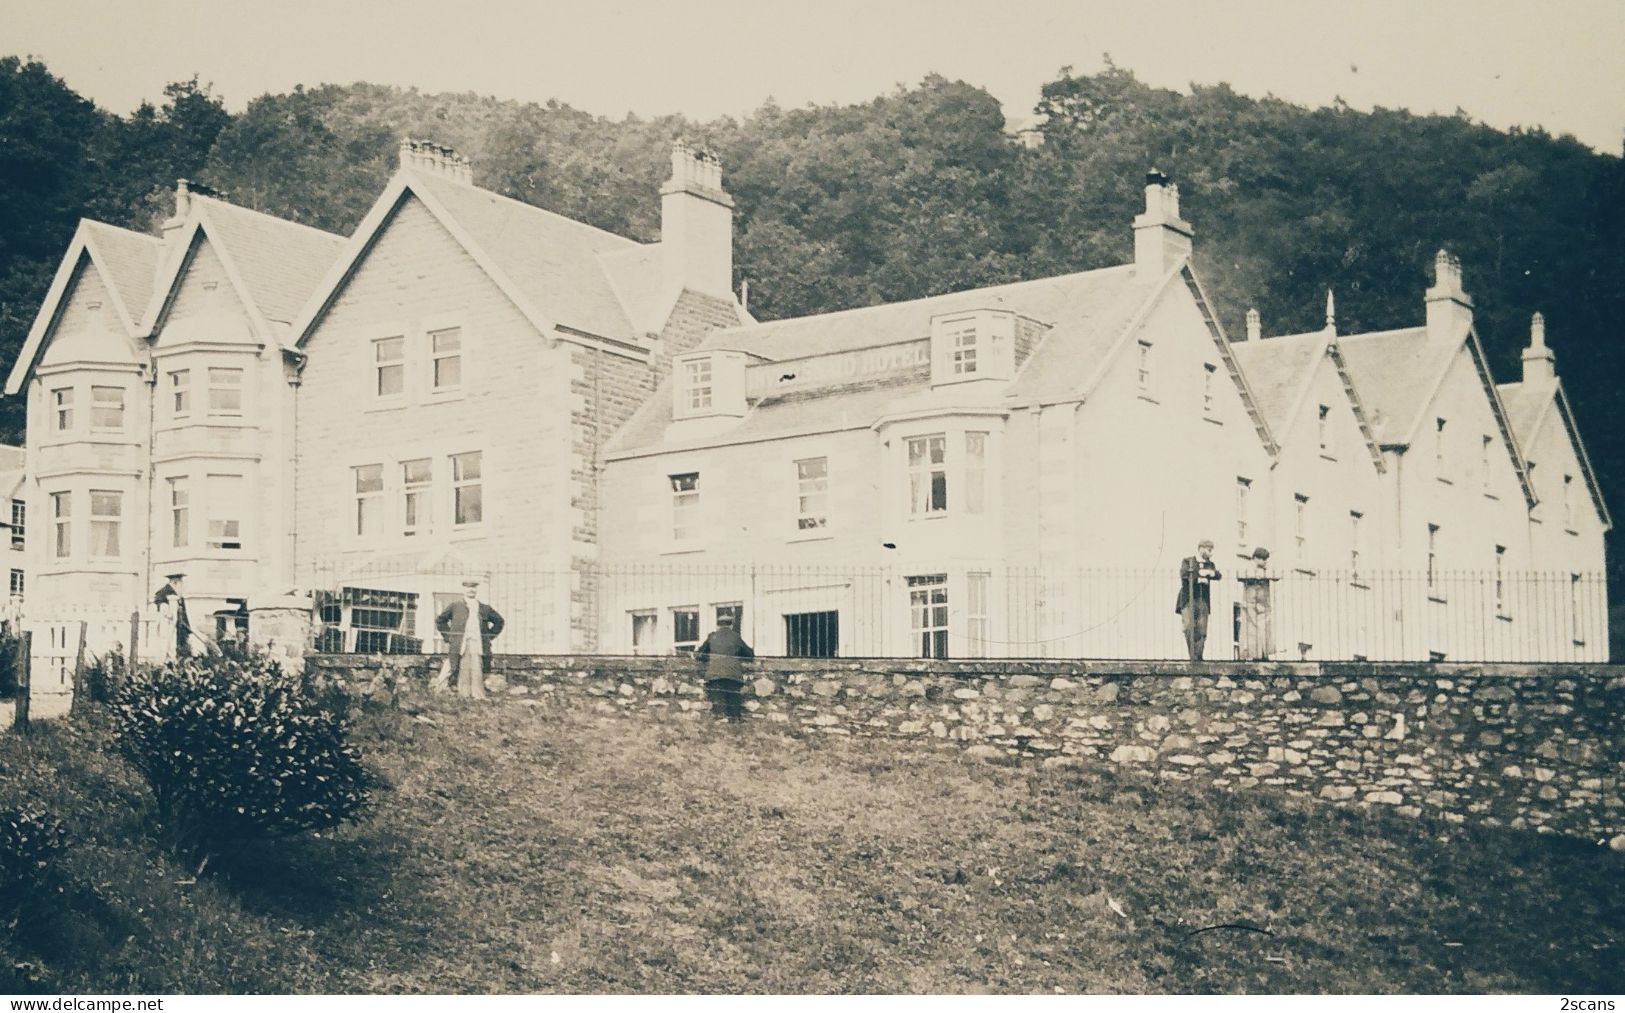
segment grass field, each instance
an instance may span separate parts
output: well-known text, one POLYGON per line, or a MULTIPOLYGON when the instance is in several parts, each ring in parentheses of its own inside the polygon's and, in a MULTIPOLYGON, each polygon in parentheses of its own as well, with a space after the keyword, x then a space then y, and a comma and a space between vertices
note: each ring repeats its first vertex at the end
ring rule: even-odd
POLYGON ((590 713, 444 703, 416 717, 388 711, 360 723, 362 748, 385 782, 368 821, 341 831, 246 852, 196 883, 157 852, 143 826, 141 787, 109 753, 97 719, 0 740, 0 793, 48 798, 76 832, 61 888, 0 939, 0 990, 128 991, 1179 992, 1506 991, 1581 994, 1625 989, 1625 858, 1582 842, 1347 812, 1258 793, 1227 795, 1092 772, 1016 770, 913 747, 832 738, 808 742, 764 726, 642 722, 590 713))

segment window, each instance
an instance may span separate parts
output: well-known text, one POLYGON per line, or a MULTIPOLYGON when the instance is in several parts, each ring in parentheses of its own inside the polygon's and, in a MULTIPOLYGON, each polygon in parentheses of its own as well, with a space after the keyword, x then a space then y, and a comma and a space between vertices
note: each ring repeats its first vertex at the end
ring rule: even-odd
POLYGON ((964 487, 965 512, 973 514, 983 513, 985 508, 985 463, 988 432, 966 432, 965 437, 964 487))
POLYGON ((375 396, 388 397, 403 394, 405 367, 404 362, 405 339, 403 335, 374 340, 375 380, 375 396))
POLYGON ((222 416, 233 417, 242 415, 242 396, 243 370, 239 368, 210 367, 208 371, 209 391, 209 415, 214 416, 222 416))
POLYGON ((73 388, 52 389, 52 399, 54 410, 54 429, 58 432, 64 432, 71 431, 73 427, 73 412, 74 392, 73 388))
POLYGON ((1296 548, 1301 562, 1306 549, 1308 533, 1308 513, 1309 497, 1301 494, 1294 494, 1294 532, 1296 548))
POLYGON ((699 628, 699 610, 695 607, 683 607, 672 609, 673 641, 674 649, 679 652, 694 652, 700 643, 699 628))
POLYGON ((14 597, 21 597, 24 595, 25 583, 25 577, 23 569, 12 568, 10 571, 10 595, 14 597))
POLYGON ((987 646, 990 633, 988 600, 991 574, 985 571, 971 571, 966 574, 966 657, 987 657, 987 646))
POLYGON ((1441 480, 1448 481, 1446 462, 1445 431, 1447 423, 1444 418, 1435 418, 1435 441, 1434 450, 1436 474, 1441 480))
POLYGON ((462 381, 462 344, 460 327, 429 332, 431 348, 431 390, 437 392, 460 388, 462 381))
POLYGON ((657 623, 657 613, 653 611, 640 611, 631 613, 632 631, 632 646, 634 654, 653 654, 656 649, 657 623))
POLYGON ((954 329, 949 333, 952 368, 953 375, 965 375, 977 373, 977 329, 975 323, 971 322, 954 329))
POLYGON ((189 543, 190 521, 190 498, 189 479, 185 476, 168 478, 169 495, 171 518, 171 546, 177 548, 186 547, 189 543))
POLYGON ((90 555, 95 558, 116 558, 121 555, 120 534, 122 511, 122 493, 117 491, 94 491, 90 491, 90 555))
POLYGON ((672 495, 672 540, 682 542, 692 540, 698 536, 699 504, 698 473, 683 473, 669 476, 672 495))
POLYGON ((1581 613, 1581 574, 1571 572, 1569 590, 1569 609, 1572 619, 1572 631, 1571 638, 1575 646, 1584 646, 1585 642, 1584 629, 1581 613))
POLYGON ((1251 480, 1244 477, 1236 477, 1235 507, 1237 523, 1237 537, 1238 545, 1245 551, 1249 528, 1249 509, 1251 480))
POLYGON ((101 386, 92 386, 92 428, 100 430, 120 430, 124 429, 125 413, 125 391, 123 387, 101 386))
POLYGON ((1506 547, 1497 544, 1494 548, 1494 593, 1495 611, 1498 616, 1503 616, 1507 614, 1504 589, 1505 585, 1505 574, 1504 570, 1506 547))
POLYGON ((208 532, 206 545, 209 550, 234 551, 242 549, 241 518, 245 505, 243 498, 243 478, 239 475, 207 475, 208 513, 208 532))
POLYGON ((1351 581, 1358 583, 1360 576, 1362 541, 1361 523, 1363 519, 1363 514, 1357 511, 1350 511, 1350 567, 1351 581))
POLYGON ((1149 394, 1151 387, 1151 355, 1152 347, 1151 343, 1143 340, 1138 342, 1137 379, 1140 394, 1149 394))
POLYGON ((1573 476, 1566 473, 1563 477, 1562 494, 1562 511, 1565 530, 1574 531, 1573 486, 1573 476))
POLYGON ((481 451, 451 455, 453 499, 453 526, 465 526, 479 524, 483 519, 481 451))
POLYGON ((1440 528, 1436 523, 1427 525, 1426 586, 1430 594, 1435 594, 1438 589, 1437 554, 1440 528))
POLYGON ((828 507, 828 479, 827 458, 821 457, 796 461, 798 490, 797 509, 797 527, 801 532, 826 528, 828 507))
POLYGON ((1333 448, 1331 431, 1330 406, 1321 403, 1318 407, 1317 427, 1319 450, 1323 455, 1332 456, 1333 448))
POLYGON ((51 494, 52 511, 54 530, 54 557, 60 559, 69 558, 71 551, 71 492, 58 492, 51 494))
POLYGON ((907 577, 910 596, 911 628, 916 649, 915 656, 925 658, 947 658, 948 612, 947 579, 945 574, 907 577))
POLYGON ((380 463, 352 467, 356 502, 354 533, 362 538, 381 534, 382 528, 381 514, 383 499, 383 467, 380 463))
POLYGON ((824 658, 837 656, 839 639, 839 611, 823 611, 788 614, 784 614, 787 657, 815 657, 824 658))
POLYGON ((735 630, 744 633, 743 605, 737 602, 717 604, 714 608, 714 613, 717 627, 721 625, 724 618, 731 618, 735 630))
POLYGON ((412 537, 428 531, 432 525, 432 498, 433 472, 431 459, 426 458, 402 462, 403 509, 402 514, 404 536, 412 537))
POLYGON ((690 411, 698 411, 711 408, 713 403, 713 390, 712 363, 709 357, 683 362, 683 375, 687 401, 687 406, 690 411))
POLYGON ((1491 458, 1492 436, 1483 434, 1481 445, 1481 459, 1480 466, 1484 493, 1488 495, 1492 494, 1491 465, 1491 458))
POLYGON ((10 535, 11 549, 16 550, 25 549, 26 501, 14 498, 11 502, 11 522, 10 535))
POLYGON ((915 515, 943 512, 947 509, 945 456, 946 450, 946 435, 936 435, 910 438, 906 441, 910 489, 910 513, 915 515))
POLYGON ((191 413, 191 404, 190 369, 169 371, 168 378, 171 412, 173 417, 184 417, 191 413))
POLYGON ((1216 366, 1211 363, 1204 363, 1202 395, 1203 410, 1204 418, 1215 419, 1217 410, 1215 391, 1216 366))

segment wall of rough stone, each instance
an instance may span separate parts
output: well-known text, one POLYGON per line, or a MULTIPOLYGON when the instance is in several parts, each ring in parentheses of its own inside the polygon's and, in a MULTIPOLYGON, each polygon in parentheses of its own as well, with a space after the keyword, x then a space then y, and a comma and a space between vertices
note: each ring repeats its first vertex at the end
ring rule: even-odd
MULTIPOLYGON (((992 663, 872 660, 757 661, 745 689, 747 720, 768 721, 808 734, 915 740, 962 748, 974 756, 1046 766, 1102 764, 1167 780, 1198 781, 1228 789, 1273 789, 1348 805, 1391 806, 1404 813, 1554 831, 1598 840, 1625 831, 1625 667, 1557 665, 1244 664, 1097 662, 992 663)), ((543 707, 590 707, 662 720, 708 719, 711 708, 691 658, 499 657, 490 681, 501 693, 543 707)), ((433 659, 315 655, 312 663, 340 674, 359 692, 386 701, 421 693, 433 659)))

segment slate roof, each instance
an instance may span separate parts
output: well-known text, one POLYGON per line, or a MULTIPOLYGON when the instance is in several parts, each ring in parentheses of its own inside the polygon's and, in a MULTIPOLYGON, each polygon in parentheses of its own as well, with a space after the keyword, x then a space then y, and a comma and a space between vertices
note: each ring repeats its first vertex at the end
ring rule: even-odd
POLYGON ((149 302, 163 248, 162 240, 157 237, 135 232, 103 223, 85 220, 83 225, 95 250, 95 256, 107 282, 123 305, 126 314, 133 321, 141 321, 149 302))
POLYGON ((545 210, 467 184, 425 173, 410 173, 411 185, 431 195, 504 274, 543 312, 557 324, 600 336, 631 342, 641 337, 600 257, 622 251, 637 251, 642 244, 545 210))
POLYGON ((1231 348, 1270 430, 1278 436, 1283 436, 1290 421, 1288 416, 1296 404, 1315 367, 1326 354, 1328 335, 1324 330, 1234 343, 1231 348))
POLYGON ((1367 418, 1379 445, 1390 446, 1405 443, 1448 364, 1460 349, 1460 342, 1429 342, 1424 326, 1397 330, 1339 337, 1339 343, 1350 374, 1365 406, 1367 418))
POLYGON ((1549 388, 1533 387, 1520 383, 1497 384, 1496 389, 1500 397, 1517 440, 1526 449, 1545 410, 1553 402, 1554 392, 1549 388))
POLYGON ((212 198, 193 195, 206 220, 206 231, 212 240, 225 249, 248 291, 247 295, 268 322, 288 324, 294 320, 306 300, 339 255, 345 241, 343 237, 212 198))

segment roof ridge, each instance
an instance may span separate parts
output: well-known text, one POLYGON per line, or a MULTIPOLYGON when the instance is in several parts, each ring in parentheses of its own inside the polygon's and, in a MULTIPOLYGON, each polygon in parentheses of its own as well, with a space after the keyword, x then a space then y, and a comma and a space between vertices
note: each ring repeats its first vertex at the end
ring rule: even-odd
POLYGON ((719 329, 713 333, 718 334, 758 330, 792 323, 860 314, 866 312, 895 309, 972 293, 1014 289, 1018 287, 1031 286, 1117 271, 1132 271, 1135 265, 1130 263, 1033 279, 1028 279, 948 292, 906 300, 879 303, 825 312, 758 322, 751 324, 719 329))
POLYGON ((255 216, 266 221, 313 233, 322 237, 343 243, 348 237, 303 223, 281 217, 218 198, 193 193, 193 199, 207 202, 229 209, 234 213, 241 213, 255 216))
MULTIPOLYGON (((464 184, 438 178, 432 175, 405 168, 400 171, 407 174, 412 181, 446 182, 513 205, 521 209, 563 222, 579 230, 607 237, 619 243, 624 243, 634 247, 642 247, 650 245, 577 220, 557 212, 472 184, 464 184)), ((621 252, 617 251, 597 251, 600 256, 605 252, 621 252)))
POLYGON ((162 237, 90 218, 80 218, 81 223, 86 226, 113 232, 122 236, 142 240, 146 242, 160 244, 164 241, 162 237))
POLYGON ((1425 330, 1425 324, 1416 324, 1403 327, 1387 329, 1387 330, 1342 335, 1338 336, 1339 342, 1391 336, 1410 331, 1420 331, 1425 330))

